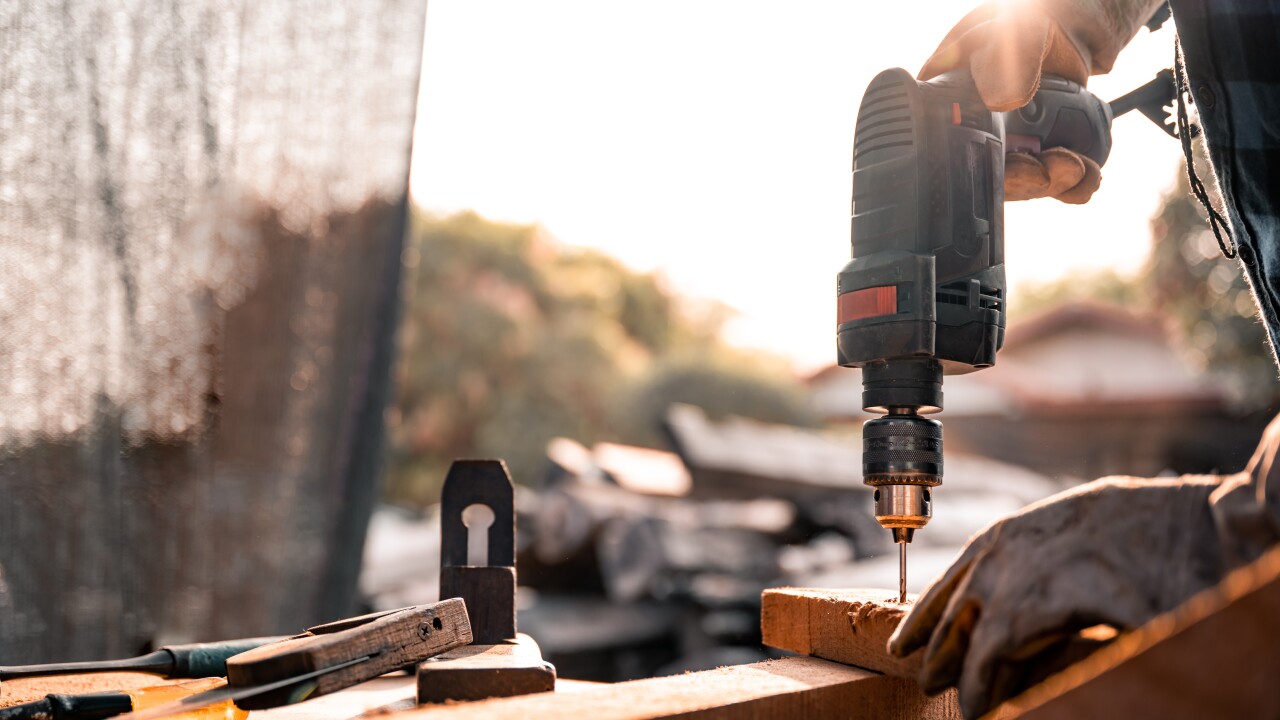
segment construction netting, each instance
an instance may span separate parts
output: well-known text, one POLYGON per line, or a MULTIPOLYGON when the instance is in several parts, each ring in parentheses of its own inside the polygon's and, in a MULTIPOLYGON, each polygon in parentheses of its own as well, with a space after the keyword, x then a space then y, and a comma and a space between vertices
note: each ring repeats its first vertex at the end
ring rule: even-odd
POLYGON ((0 663, 117 656, 152 643, 292 631, 355 609, 355 576, 382 455, 382 429, 397 308, 409 159, 426 0, 248 2, 123 0, 65 3, 18 0, 0 3, 0 663))

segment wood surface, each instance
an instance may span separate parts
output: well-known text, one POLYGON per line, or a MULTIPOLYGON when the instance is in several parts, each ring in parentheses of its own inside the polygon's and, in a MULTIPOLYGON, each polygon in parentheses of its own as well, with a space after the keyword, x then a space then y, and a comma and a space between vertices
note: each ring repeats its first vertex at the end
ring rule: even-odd
MULTIPOLYGON (((387 613, 371 615, 366 622, 340 621, 287 640, 257 648, 227 660, 228 682, 233 687, 247 687, 271 682, 344 663, 370 654, 370 659, 315 679, 316 686, 309 696, 316 697, 347 688, 394 670, 413 665, 439 653, 469 644, 472 637, 464 603, 457 598, 387 613)), ((237 702, 243 709, 262 709, 287 702, 293 687, 237 702)))
POLYGON ((155 674, 129 671, 108 672, 28 677, 0 682, 0 708, 39 700, 52 693, 73 694, 122 691, 175 683, 183 680, 169 680, 155 674))
POLYGON ((850 590, 779 588, 764 591, 762 598, 761 623, 763 643, 767 646, 856 666, 899 677, 917 678, 923 657, 919 651, 906 658, 896 658, 887 652, 887 641, 911 606, 897 603, 894 591, 862 589, 850 590))
POLYGON ((438 703, 450 701, 469 701, 553 691, 556 687, 556 672, 554 666, 543 660, 537 644, 527 635, 521 634, 511 641, 489 645, 474 644, 448 651, 421 663, 417 671, 417 698, 419 703, 438 703))
POLYGON ((1018 717, 1035 720, 1099 717, 1148 717, 1172 720, 1218 717, 1241 718, 1280 718, 1280 545, 1252 564, 1229 574, 1219 585, 1192 597, 1188 602, 1112 643, 997 709, 994 718, 1018 717))
POLYGON ((395 720, 464 720, 472 718, 522 720, 533 718, 591 718, 595 720, 645 720, 674 717, 709 720, 859 718, 894 720, 959 720, 960 714, 953 690, 927 699, 912 681, 809 657, 795 657, 679 675, 588 687, 572 692, 547 693, 421 708, 389 716, 395 720))

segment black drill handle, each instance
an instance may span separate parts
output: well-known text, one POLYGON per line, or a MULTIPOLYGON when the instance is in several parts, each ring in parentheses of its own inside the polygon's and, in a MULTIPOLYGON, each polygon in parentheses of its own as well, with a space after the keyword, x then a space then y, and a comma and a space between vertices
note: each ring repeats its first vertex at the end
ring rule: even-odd
POLYGON ((133 709, 131 697, 127 694, 115 692, 72 695, 51 694, 40 700, 23 704, 0 708, 0 720, 99 720, 129 712, 133 709))
POLYGON ((1021 151, 1035 153, 1054 147, 1061 147, 1090 158, 1100 166, 1105 164, 1111 148, 1112 108, 1077 83, 1059 77, 1046 75, 1042 77, 1040 88, 1027 105, 1005 113, 1006 149, 1011 152, 1021 151))

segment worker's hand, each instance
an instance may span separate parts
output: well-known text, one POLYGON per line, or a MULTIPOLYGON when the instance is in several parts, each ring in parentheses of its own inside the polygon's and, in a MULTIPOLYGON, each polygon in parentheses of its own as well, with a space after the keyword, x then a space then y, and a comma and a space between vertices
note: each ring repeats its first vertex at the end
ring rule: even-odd
POLYGON ((1209 499, 1222 477, 1186 477, 1177 480, 1103 479, 1039 502, 990 526, 971 540, 948 571, 925 591, 889 641, 889 650, 902 657, 926 645, 920 684, 930 694, 958 684, 961 708, 966 717, 975 718, 1043 676, 1037 665, 1063 648, 1080 630, 1106 624, 1120 631, 1134 628, 1216 582, 1223 572, 1209 499))
MULTIPOLYGON (((992 0, 973 10, 948 34, 918 74, 922 81, 967 65, 980 95, 991 111, 1009 111, 1026 105, 1039 89, 1041 74, 1053 74, 1084 85, 1090 75, 1109 72, 1117 55, 1163 0, 992 0)), ((1063 148, 1049 148, 1036 155, 1019 151, 1006 155, 1005 200, 1021 200, 1050 197, 1074 204, 1086 203, 1101 184, 1100 167, 1090 159, 1063 148)))

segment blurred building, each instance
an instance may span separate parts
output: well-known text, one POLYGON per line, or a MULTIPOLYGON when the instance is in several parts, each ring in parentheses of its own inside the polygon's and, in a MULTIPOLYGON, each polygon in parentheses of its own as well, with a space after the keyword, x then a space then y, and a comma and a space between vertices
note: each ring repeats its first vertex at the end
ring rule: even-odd
MULTIPOLYGON (((1245 465, 1274 410, 1248 413, 1234 411, 1223 381, 1194 369, 1176 352, 1160 316, 1138 314, 1121 307, 1088 302, 1072 302, 1011 326, 995 367, 980 372, 947 378, 944 387, 946 447, 1025 466, 1049 475, 1085 479, 1114 474, 1153 475, 1238 470, 1245 465)), ((833 423, 859 422, 871 417, 861 410, 861 373, 855 370, 831 366, 809 378, 814 406, 833 423)))

